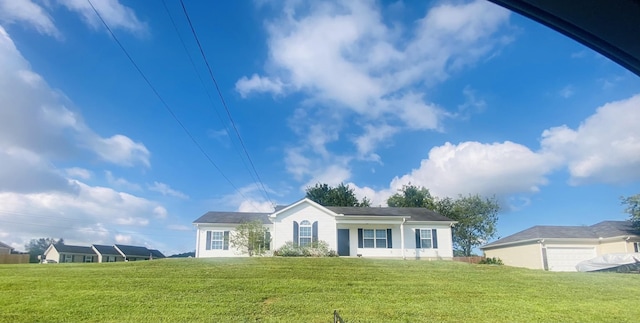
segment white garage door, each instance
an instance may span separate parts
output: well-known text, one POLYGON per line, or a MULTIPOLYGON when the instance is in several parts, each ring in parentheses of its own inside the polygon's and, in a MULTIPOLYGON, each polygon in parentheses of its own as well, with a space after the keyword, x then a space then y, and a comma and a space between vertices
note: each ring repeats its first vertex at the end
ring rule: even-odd
POLYGON ((582 261, 596 257, 594 248, 584 248, 546 247, 547 260, 549 271, 576 271, 575 265, 582 261))

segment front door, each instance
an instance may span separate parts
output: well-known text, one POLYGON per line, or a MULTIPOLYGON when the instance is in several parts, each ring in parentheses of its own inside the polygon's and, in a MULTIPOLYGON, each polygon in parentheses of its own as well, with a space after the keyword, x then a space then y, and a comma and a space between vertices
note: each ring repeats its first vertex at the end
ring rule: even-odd
POLYGON ((348 229, 339 229, 337 230, 338 240, 338 255, 341 256, 350 256, 350 244, 349 240, 350 230, 348 229))

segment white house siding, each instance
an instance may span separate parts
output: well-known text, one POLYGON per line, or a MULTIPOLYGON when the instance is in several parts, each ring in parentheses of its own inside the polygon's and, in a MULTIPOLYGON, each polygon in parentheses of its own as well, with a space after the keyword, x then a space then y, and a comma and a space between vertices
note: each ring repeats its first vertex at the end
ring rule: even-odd
POLYGON ((44 255, 46 260, 52 260, 56 262, 62 262, 63 260, 64 259, 60 259, 60 255, 56 249, 51 246, 45 251, 44 255))
MULTIPOLYGON (((380 257, 403 258, 401 224, 348 224, 338 223, 337 229, 349 229, 350 255, 353 256, 361 255, 363 257, 380 257), (392 248, 358 248, 358 229, 392 229, 392 248)), ((404 257, 418 259, 449 259, 453 258, 451 229, 448 224, 444 225, 440 223, 436 224, 432 223, 404 223, 404 257), (438 248, 416 248, 415 229, 437 229, 437 236, 438 248)))
MULTIPOLYGON (((207 241, 207 231, 229 231, 230 237, 235 233, 236 224, 222 225, 219 224, 215 225, 198 224, 198 229, 196 235, 196 257, 244 257, 249 255, 234 247, 229 242, 229 249, 227 250, 214 249, 210 250, 206 250, 207 241)), ((273 225, 264 225, 264 227, 268 229, 271 234, 272 239, 271 250, 273 250, 273 225)))
POLYGON ((409 222, 405 224, 405 246, 408 250, 405 251, 406 257, 411 257, 419 259, 451 259, 453 256, 453 247, 451 226, 448 224, 423 222, 419 223, 409 222), (436 229, 437 233, 437 242, 438 248, 423 248, 417 249, 416 246, 415 231, 418 229, 436 229))
POLYGON ((330 249, 337 250, 337 239, 336 220, 334 216, 329 213, 310 204, 306 203, 301 203, 281 212, 277 214, 275 219, 271 219, 274 221, 274 227, 272 235, 272 245, 276 250, 289 241, 293 241, 293 234, 294 220, 300 224, 303 220, 307 220, 312 223, 318 221, 318 239, 327 242, 330 249))
POLYGON ((396 224, 378 224, 374 225, 370 224, 338 224, 337 229, 349 229, 350 256, 355 256, 360 255, 364 257, 402 257, 401 250, 401 240, 400 225, 396 224), (377 229, 381 230, 392 229, 392 235, 391 240, 393 248, 358 248, 359 243, 358 238, 358 229, 377 229))

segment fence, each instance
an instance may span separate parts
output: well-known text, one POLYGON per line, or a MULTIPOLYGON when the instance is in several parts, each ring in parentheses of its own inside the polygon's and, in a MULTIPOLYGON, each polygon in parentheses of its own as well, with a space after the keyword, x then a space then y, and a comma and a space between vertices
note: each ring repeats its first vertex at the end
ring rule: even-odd
POLYGON ((18 264, 29 263, 29 259, 30 255, 28 254, 0 254, 0 264, 18 264))
POLYGON ((477 264, 486 257, 478 256, 471 256, 469 257, 453 257, 453 261, 464 262, 468 263, 477 264))

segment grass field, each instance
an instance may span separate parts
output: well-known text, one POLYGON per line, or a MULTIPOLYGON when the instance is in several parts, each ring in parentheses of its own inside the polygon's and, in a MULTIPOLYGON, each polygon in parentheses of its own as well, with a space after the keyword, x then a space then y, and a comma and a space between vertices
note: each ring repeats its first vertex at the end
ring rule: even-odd
POLYGON ((334 308, 348 322, 637 322, 640 318, 640 276, 631 274, 595 273, 554 273, 505 267, 438 261, 412 261, 341 258, 245 258, 241 259, 170 259, 141 262, 92 264, 0 265, 0 322, 7 322, 332 322, 334 308))

